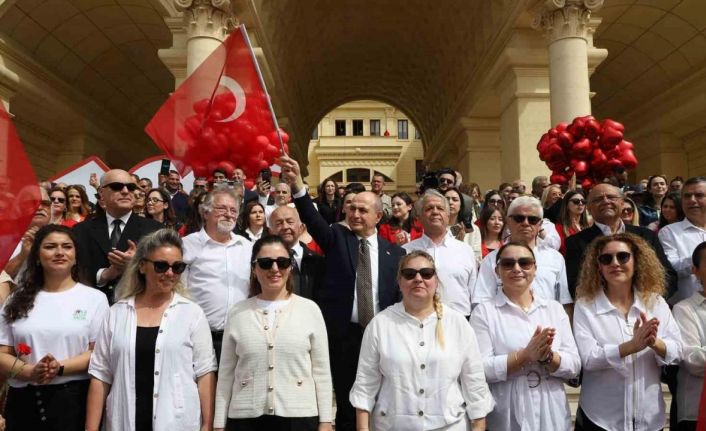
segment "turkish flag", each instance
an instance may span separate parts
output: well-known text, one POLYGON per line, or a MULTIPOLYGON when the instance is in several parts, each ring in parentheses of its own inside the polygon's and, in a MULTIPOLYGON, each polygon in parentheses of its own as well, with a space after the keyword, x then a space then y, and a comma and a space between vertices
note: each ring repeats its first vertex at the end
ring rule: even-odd
POLYGON ((6 264, 29 225, 40 204, 41 195, 37 179, 8 113, 0 101, 0 270, 6 264))
POLYGON ((249 178, 254 178, 261 169, 269 167, 280 154, 281 149, 287 152, 286 147, 280 145, 280 137, 286 143, 286 135, 278 129, 266 89, 244 26, 239 25, 226 39, 178 88, 158 111, 146 127, 146 132, 174 162, 183 175, 186 171, 186 166, 190 166, 197 177, 209 177, 216 168, 224 169, 230 177, 234 167, 241 167, 249 178))

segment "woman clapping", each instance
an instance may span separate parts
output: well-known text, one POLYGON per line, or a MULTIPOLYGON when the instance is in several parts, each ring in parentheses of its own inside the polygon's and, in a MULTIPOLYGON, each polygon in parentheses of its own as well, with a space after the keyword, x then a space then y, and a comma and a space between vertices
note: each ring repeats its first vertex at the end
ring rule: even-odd
POLYGON ((508 431, 519 430, 569 430, 571 425, 571 416, 564 388, 564 381, 576 377, 580 370, 580 360, 567 315, 562 305, 553 300, 545 299, 533 293, 531 287, 536 271, 536 263, 532 249, 524 243, 511 242, 498 249, 496 271, 502 283, 502 287, 493 300, 479 304, 472 314, 471 323, 477 335, 484 363, 485 375, 497 404, 496 408, 488 417, 488 430, 508 431))

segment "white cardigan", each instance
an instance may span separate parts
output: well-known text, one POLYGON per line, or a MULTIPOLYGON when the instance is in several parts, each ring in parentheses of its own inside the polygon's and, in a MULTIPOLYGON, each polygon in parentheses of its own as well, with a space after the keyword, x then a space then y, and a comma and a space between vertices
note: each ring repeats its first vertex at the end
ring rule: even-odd
POLYGON ((291 294, 291 302, 276 312, 274 327, 269 326, 265 310, 257 307, 257 298, 253 297, 236 305, 230 310, 224 334, 216 395, 214 428, 224 428, 227 418, 254 418, 266 414, 284 417, 307 417, 318 416, 320 422, 332 422, 332 385, 329 359, 327 333, 321 311, 313 301, 291 294))

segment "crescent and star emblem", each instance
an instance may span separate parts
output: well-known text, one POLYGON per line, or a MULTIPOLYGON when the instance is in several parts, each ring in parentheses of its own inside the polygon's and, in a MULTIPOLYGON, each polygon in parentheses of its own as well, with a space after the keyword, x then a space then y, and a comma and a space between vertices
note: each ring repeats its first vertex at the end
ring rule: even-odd
POLYGON ((234 110, 229 117, 217 121, 220 122, 230 122, 242 115, 246 107, 246 97, 243 89, 237 81, 227 76, 222 76, 219 81, 219 85, 227 88, 233 95, 236 101, 234 110))

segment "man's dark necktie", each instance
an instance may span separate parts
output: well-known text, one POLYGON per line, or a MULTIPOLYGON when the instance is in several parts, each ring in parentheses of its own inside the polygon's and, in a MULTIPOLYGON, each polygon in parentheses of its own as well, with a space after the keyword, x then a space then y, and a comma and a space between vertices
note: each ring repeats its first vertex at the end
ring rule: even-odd
POLYGON ((372 287, 372 277, 369 246, 367 239, 361 239, 360 243, 357 268, 356 273, 356 287, 358 314, 358 319, 359 323, 362 327, 366 327, 374 315, 372 287))
POLYGON ((112 223, 114 227, 111 233, 110 238, 111 248, 116 249, 122 232, 121 227, 122 221, 119 219, 115 219, 112 223))

